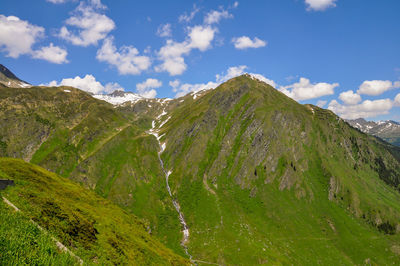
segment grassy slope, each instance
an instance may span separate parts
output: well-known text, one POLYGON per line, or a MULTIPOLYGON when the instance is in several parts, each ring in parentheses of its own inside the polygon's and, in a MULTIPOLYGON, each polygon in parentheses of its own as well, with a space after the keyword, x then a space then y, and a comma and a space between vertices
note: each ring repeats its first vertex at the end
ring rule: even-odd
MULTIPOLYGON (((23 158, 52 171, 81 183, 144 219, 154 234, 176 252, 184 254, 180 244, 180 224, 165 186, 165 181, 159 165, 157 154, 158 144, 155 139, 145 134, 145 130, 151 126, 151 113, 147 115, 148 103, 138 104, 133 111, 119 112, 110 104, 94 99, 86 93, 70 87, 51 88, 43 87, 33 87, 28 89, 0 88, 0 128, 4 129, 0 134, 0 156, 23 158), (140 112, 140 118, 134 115, 140 112), (64 92, 65 88, 72 92, 64 92)), ((154 108, 159 103, 152 103, 154 108)))
POLYGON ((398 192, 388 184, 396 186, 398 182, 399 164, 383 146, 369 137, 354 130, 331 113, 317 108, 313 112, 309 107, 300 105, 270 87, 246 77, 241 77, 230 81, 197 100, 196 104, 189 103, 173 112, 171 120, 164 127, 167 149, 163 155, 167 168, 172 169, 170 184, 180 203, 191 231, 189 248, 195 258, 230 264, 282 263, 311 264, 324 263, 362 264, 366 261, 383 264, 393 260, 398 262, 399 236, 394 234, 400 217, 400 202, 398 192), (395 172, 389 173, 374 163, 377 158, 382 159, 383 165, 395 172))
POLYGON ((166 248, 149 234, 145 225, 136 217, 127 213, 109 201, 104 199, 74 183, 68 180, 34 165, 26 163, 21 160, 2 158, 0 162, 0 170, 3 176, 15 180, 17 186, 8 188, 2 194, 20 208, 22 212, 50 232, 65 245, 86 262, 92 262, 110 264, 124 264, 128 263, 157 265, 164 264, 183 264, 188 263, 181 257, 176 255, 170 250, 166 248))
POLYGON ((79 265, 75 259, 66 253, 60 253, 51 237, 40 230, 26 217, 22 214, 16 212, 9 207, 1 200, 0 203, 0 265, 25 265, 29 264, 40 265, 79 265))

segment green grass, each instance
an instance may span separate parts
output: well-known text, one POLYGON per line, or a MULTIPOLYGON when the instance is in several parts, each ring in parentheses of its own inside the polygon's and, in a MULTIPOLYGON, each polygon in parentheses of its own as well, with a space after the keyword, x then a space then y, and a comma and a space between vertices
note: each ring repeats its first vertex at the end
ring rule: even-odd
POLYGON ((60 177, 37 166, 14 159, 0 158, 0 171, 9 178, 15 180, 16 186, 8 188, 2 193, 20 209, 23 213, 48 231, 87 263, 114 264, 125 264, 129 263, 159 265, 182 264, 188 263, 183 258, 176 255, 170 250, 166 248, 149 234, 145 224, 136 217, 127 213, 109 201, 102 198, 65 178, 60 177))
POLYGON ((49 235, 40 230, 26 217, 22 213, 18 213, 9 207, 1 199, 0 204, 0 264, 5 265, 79 265, 78 261, 69 255, 58 250, 54 242, 49 235))

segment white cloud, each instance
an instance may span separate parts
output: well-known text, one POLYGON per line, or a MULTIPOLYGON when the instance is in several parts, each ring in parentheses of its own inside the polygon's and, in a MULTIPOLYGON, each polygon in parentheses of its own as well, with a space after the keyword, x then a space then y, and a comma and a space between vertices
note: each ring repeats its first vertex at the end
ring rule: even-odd
POLYGON ((277 87, 277 84, 272 80, 267 78, 260 74, 250 73, 249 73, 251 76, 257 79, 266 83, 275 88, 277 87))
POLYGON ((59 64, 69 62, 66 58, 68 54, 66 50, 52 44, 42 47, 37 50, 35 50, 31 47, 36 44, 39 40, 45 36, 45 29, 39 26, 33 25, 14 16, 7 17, 0 14, 0 50, 6 52, 8 57, 17 58, 23 54, 29 55, 36 59, 42 59, 50 62, 59 64))
POLYGON ((255 48, 265 47, 267 44, 267 42, 260 39, 256 37, 252 40, 249 37, 245 36, 241 36, 243 37, 233 38, 232 41, 236 49, 240 49, 255 48))
POLYGON ((139 51, 135 47, 131 46, 122 46, 119 50, 114 46, 112 37, 107 37, 104 41, 102 46, 97 52, 96 58, 100 61, 106 62, 116 67, 120 74, 129 74, 136 75, 149 68, 151 64, 150 58, 146 56, 139 55, 139 51))
POLYGON ((394 100, 394 103, 396 106, 400 106, 400 93, 398 94, 397 94, 394 100))
POLYGON ((201 51, 205 51, 211 47, 211 43, 215 35, 216 29, 212 28, 208 26, 199 26, 190 27, 188 35, 185 41, 181 42, 176 42, 172 40, 167 40, 166 44, 158 51, 158 57, 163 63, 155 67, 155 70, 158 72, 167 71, 171 76, 180 75, 185 71, 187 67, 183 56, 189 54, 192 49, 198 49, 201 51))
POLYGON ((327 103, 327 101, 325 100, 319 100, 316 105, 321 108, 323 108, 327 103))
POLYGON ((32 52, 32 57, 34 58, 46 60, 53 63, 59 64, 64 63, 68 63, 67 56, 67 51, 57 46, 54 46, 51 42, 50 45, 46 47, 43 47, 39 50, 37 50, 32 52))
POLYGON ((186 22, 186 23, 190 22, 193 19, 200 9, 195 5, 193 5, 193 10, 189 13, 191 14, 187 14, 186 12, 182 15, 180 15, 178 19, 180 23, 181 22, 186 22))
POLYGON ((65 26, 60 29, 58 36, 70 42, 75 45, 82 46, 96 45, 99 41, 105 38, 111 30, 112 31, 115 27, 115 23, 110 18, 103 14, 99 13, 99 9, 105 9, 105 6, 101 4, 100 0, 92 0, 89 5, 83 2, 78 6, 71 17, 66 20, 66 24, 70 26, 78 29, 79 30, 72 31, 65 26))
POLYGON ((354 105, 359 103, 360 101, 361 103, 361 97, 360 95, 355 93, 351 90, 348 91, 340 93, 339 98, 341 100, 346 104, 349 105, 354 105))
POLYGON ((233 18, 233 15, 231 14, 227 11, 222 9, 221 11, 213 10, 206 14, 205 18, 204 19, 204 23, 209 25, 217 23, 219 23, 221 19, 233 18))
POLYGON ((147 79, 147 80, 141 83, 139 83, 136 85, 137 93, 143 97, 148 98, 153 98, 157 95, 157 91, 155 89, 160 87, 162 86, 162 82, 156 79, 150 78, 147 79))
POLYGON ((323 11, 331 7, 335 7, 336 5, 336 0, 305 0, 305 2, 307 6, 307 10, 312 11, 310 10, 319 11, 323 11))
POLYGON ((330 95, 334 94, 334 89, 340 85, 337 83, 330 84, 328 83, 316 83, 312 84, 308 78, 301 77, 299 82, 286 86, 282 86, 278 89, 283 93, 297 101, 312 99, 322 97, 320 96, 330 95))
POLYGON ((119 91, 123 91, 125 90, 120 84, 111 82, 109 83, 107 83, 104 87, 103 92, 108 93, 109 93, 113 92, 117 90, 119 91))
POLYGON ((66 2, 69 0, 45 0, 48 2, 55 4, 61 4, 66 2))
POLYGON ((105 89, 101 83, 97 81, 93 75, 87 74, 86 76, 82 78, 78 76, 74 78, 67 78, 63 79, 59 84, 57 81, 52 81, 47 84, 43 84, 41 85, 50 86, 69 86, 77 88, 94 94, 97 94, 105 91, 105 89))
MULTIPOLYGON (((231 17, 233 16, 221 8, 221 11, 212 11, 207 14, 204 19, 204 24, 191 27, 187 27, 187 35, 183 41, 179 42, 169 39, 167 40, 165 45, 157 52, 157 58, 163 62, 155 67, 155 71, 160 72, 166 71, 172 76, 179 75, 183 73, 187 68, 184 58, 194 49, 204 52, 212 47, 212 43, 218 30, 216 27, 210 25, 217 23, 222 19, 231 17)), ((185 15, 180 17, 180 21, 184 21, 189 22, 199 10, 194 5, 194 9, 190 15, 191 16, 185 15)))
POLYGON ((247 67, 246 65, 238 65, 240 66, 229 67, 225 74, 221 75, 222 74, 217 74, 216 77, 216 82, 221 83, 222 83, 230 79, 241 75, 244 74, 247 67))
POLYGON ((32 47, 40 38, 44 37, 45 29, 42 27, 30 24, 28 21, 21 20, 17 17, 13 16, 8 16, 0 15, 0 49, 8 54, 6 55, 13 58, 17 58, 21 55, 26 54, 30 54, 32 51, 32 47))
POLYGON ((237 8, 239 6, 239 2, 237 1, 235 1, 233 5, 233 8, 237 8))
POLYGON ((171 28, 171 24, 167 23, 168 24, 163 24, 158 27, 156 34, 161 37, 170 37, 172 32, 171 28))
POLYGON ((173 86, 173 91, 176 92, 175 98, 176 97, 180 97, 185 95, 191 92, 196 92, 213 88, 216 88, 219 84, 220 83, 213 82, 211 81, 207 83, 190 84, 188 83, 181 84, 179 80, 176 80, 168 83, 172 88, 173 86))
POLYGON ((359 94, 363 94, 375 96, 379 95, 389 90, 400 87, 400 81, 399 81, 392 83, 391 81, 385 80, 387 81, 381 80, 373 80, 369 81, 364 81, 360 86, 358 91, 356 92, 359 94))
POLYGON ((155 69, 158 72, 167 71, 171 76, 180 75, 185 71, 187 67, 184 61, 183 55, 190 53, 190 49, 188 46, 187 42, 175 42, 171 40, 167 40, 166 44, 158 51, 158 58, 164 62, 160 65, 156 66, 155 69))
POLYGON ((209 26, 198 26, 200 25, 189 28, 189 33, 188 35, 190 39, 189 48, 196 48, 200 50, 200 51, 204 51, 210 48, 211 47, 211 43, 214 38, 216 30, 216 29, 212 28, 209 26))
POLYGON ((390 110, 393 106, 393 102, 389 99, 380 99, 378 100, 366 100, 359 104, 353 105, 342 105, 335 100, 332 100, 329 104, 328 109, 329 109, 340 116, 345 119, 351 119, 364 118, 375 117, 379 115, 388 114, 390 110))

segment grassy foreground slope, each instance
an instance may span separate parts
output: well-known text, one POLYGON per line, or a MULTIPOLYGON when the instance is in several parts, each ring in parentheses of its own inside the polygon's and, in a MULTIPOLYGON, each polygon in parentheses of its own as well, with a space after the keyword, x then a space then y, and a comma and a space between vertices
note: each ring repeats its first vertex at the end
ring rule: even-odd
POLYGON ((0 199, 0 265, 25 265, 29 264, 40 265, 79 265, 78 261, 76 260, 68 254, 62 253, 57 249, 55 244, 51 237, 40 230, 26 217, 22 214, 16 212, 9 207, 0 199))
POLYGON ((171 171, 170 186, 181 207, 190 230, 189 250, 195 258, 226 264, 292 263, 305 265, 316 264, 342 264, 346 265, 370 263, 379 264, 400 263, 400 199, 399 195, 400 163, 388 147, 376 139, 356 131, 331 112, 314 106, 301 105, 264 83, 245 75, 231 80, 195 100, 191 100, 170 113, 171 118, 161 130, 160 134, 165 134, 161 141, 166 143, 166 149, 162 156, 167 170, 171 171))
MULTIPOLYGON (((184 259, 175 254, 148 233, 146 225, 136 217, 124 211, 109 201, 82 187, 68 180, 41 168, 18 159, 0 158, 0 170, 2 177, 15 180, 16 186, 8 188, 1 194, 15 204, 22 212, 48 231, 78 256, 88 263, 113 264, 180 265, 189 263, 184 259)), ((8 244, 5 248, 13 249, 8 244)))

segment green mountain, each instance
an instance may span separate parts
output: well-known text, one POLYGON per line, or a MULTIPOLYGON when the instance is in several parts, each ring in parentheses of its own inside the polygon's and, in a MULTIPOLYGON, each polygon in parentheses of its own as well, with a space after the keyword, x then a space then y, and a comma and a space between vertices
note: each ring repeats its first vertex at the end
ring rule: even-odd
POLYGON ((311 105, 301 105, 264 83, 244 74, 227 82, 214 89, 172 100, 162 99, 144 99, 115 106, 94 98, 82 91, 67 87, 0 88, 0 156, 22 158, 82 184, 146 221, 153 235, 178 254, 208 263, 227 264, 377 264, 400 263, 400 185, 400 150, 374 137, 369 136, 355 129, 331 112, 311 105))
POLYGON ((183 258, 176 255, 152 237, 148 232, 147 226, 135 216, 127 213, 114 204, 77 184, 41 168, 18 159, 0 158, 0 178, 5 179, 12 179, 17 184, 8 188, 0 194, 18 207, 22 214, 14 213, 1 202, 0 207, 1 211, 0 232, 0 264, 5 265, 28 263, 33 265, 35 260, 39 264, 46 264, 63 265, 80 264, 74 258, 64 253, 59 254, 52 239, 29 222, 28 217, 47 231, 72 251, 87 264, 91 263, 113 265, 130 263, 151 265, 176 265, 189 264, 183 258), (22 256, 18 255, 20 251, 22 256))

